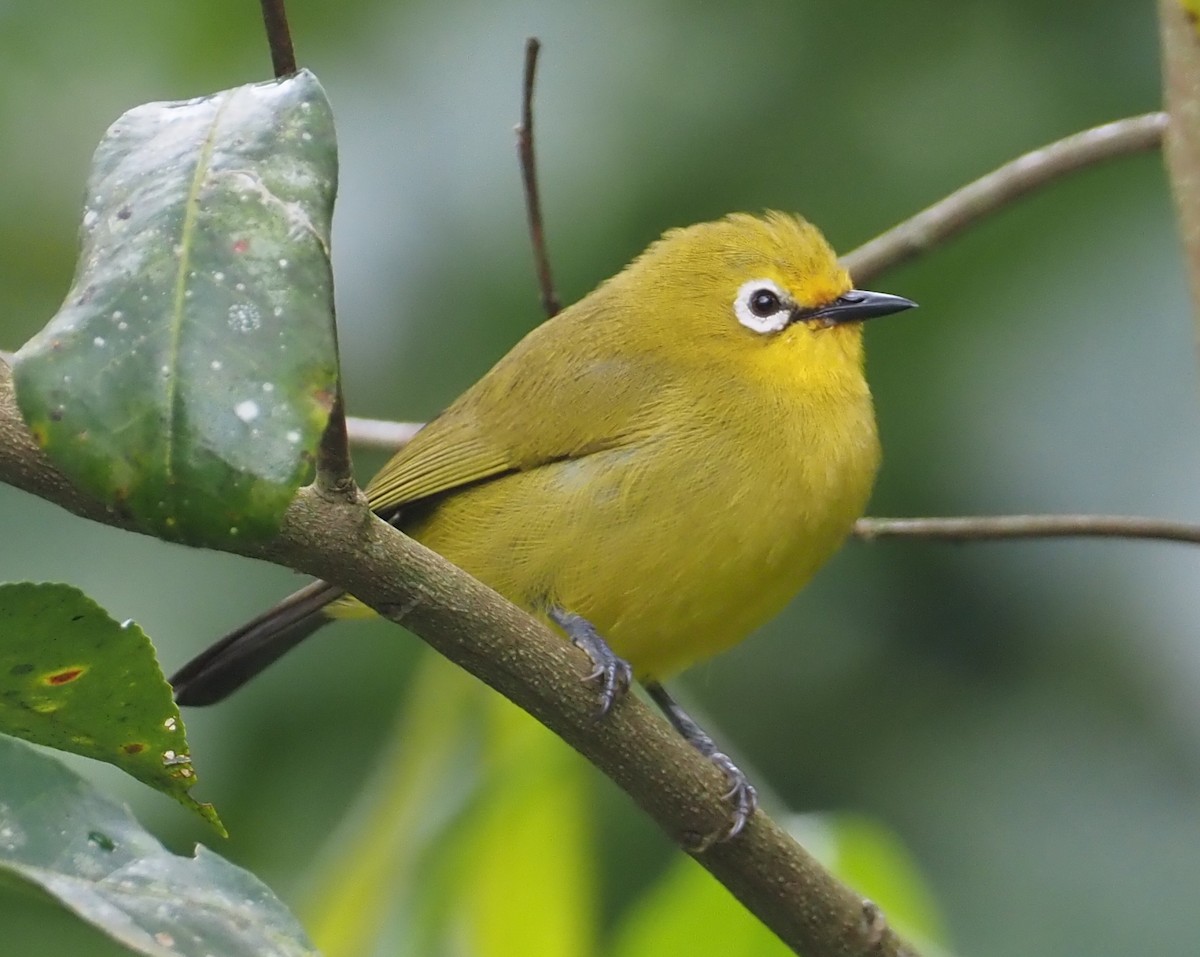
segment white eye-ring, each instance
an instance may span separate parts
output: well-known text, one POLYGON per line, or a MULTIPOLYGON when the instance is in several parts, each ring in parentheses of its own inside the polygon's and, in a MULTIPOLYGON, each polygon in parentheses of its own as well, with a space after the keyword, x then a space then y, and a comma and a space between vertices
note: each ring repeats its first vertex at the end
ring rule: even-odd
POLYGON ((735 314, 739 322, 756 333, 764 334, 777 332, 786 327, 790 320, 791 311, 786 294, 770 279, 755 279, 743 283, 739 288, 733 304, 735 314))

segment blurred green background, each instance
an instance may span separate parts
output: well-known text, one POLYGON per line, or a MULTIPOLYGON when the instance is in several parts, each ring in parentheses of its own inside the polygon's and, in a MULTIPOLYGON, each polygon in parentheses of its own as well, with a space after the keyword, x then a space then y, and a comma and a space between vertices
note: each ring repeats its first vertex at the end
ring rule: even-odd
MULTIPOLYGON (((352 414, 421 420, 444 406, 539 319, 513 144, 524 37, 536 33, 545 43, 537 101, 538 147, 550 249, 564 300, 578 298, 668 227, 765 206, 804 212, 844 251, 1003 161, 1072 131, 1160 104, 1153 6, 1100 0, 1083 11, 1036 0, 853 4, 751 0, 736 4, 626 0, 603 5, 471 0, 291 0, 298 55, 323 81, 338 115, 342 168, 334 249, 345 387, 352 414)), ((781 618, 745 645, 675 683, 770 792, 773 808, 867 812, 904 840, 926 873, 957 951, 975 956, 1190 952, 1200 871, 1200 552, 1181 546, 1127 543, 850 544, 781 618)), ((1200 519, 1200 413, 1192 326, 1162 162, 1150 154, 1084 173, 991 220, 925 260, 875 279, 873 286, 919 300, 921 311, 871 325, 867 343, 886 456, 872 515, 1098 510, 1200 519)), ((55 311, 71 276, 83 184, 94 143, 121 111, 147 100, 186 98, 270 75, 255 3, 150 1, 38 4, 0 0, 0 347, 16 348, 55 311)), ((309 865, 369 774, 422 646, 384 624, 332 629, 223 706, 187 716, 203 797, 217 802, 234 838, 217 848, 299 902, 309 865)), ((153 635, 167 671, 298 582, 286 571, 89 526, 40 501, 0 486, 0 579, 70 580, 153 635)), ((618 793, 596 781, 610 910, 629 900, 673 852, 618 793)), ((6 946, 24 957, 109 953, 93 934, 45 904, 0 896, 6 946)), ((88 769, 176 848, 214 839, 174 806, 103 769, 88 769)), ((382 460, 359 455, 363 478, 382 460)))

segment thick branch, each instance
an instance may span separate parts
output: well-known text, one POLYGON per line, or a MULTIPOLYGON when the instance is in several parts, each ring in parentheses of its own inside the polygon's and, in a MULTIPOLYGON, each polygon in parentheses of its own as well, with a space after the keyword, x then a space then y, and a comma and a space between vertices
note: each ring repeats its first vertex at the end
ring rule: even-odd
POLYGON ((967 227, 1029 193, 1063 176, 1102 161, 1156 148, 1161 142, 1167 122, 1165 113, 1152 113, 1120 120, 1080 132, 1026 154, 1000 167, 856 249, 843 258, 843 264, 858 284, 866 284, 879 273, 908 261, 942 243, 967 227))
MULTIPOLYGON (((580 680, 591 668, 580 653, 529 616, 434 553, 377 519, 361 502, 311 486, 298 493, 275 540, 264 544, 242 543, 239 553, 277 563, 341 585, 379 612, 415 632, 435 648, 536 717, 610 777, 686 849, 727 824, 723 776, 635 696, 625 697, 603 721, 596 721, 594 692, 580 680)), ((894 957, 914 952, 881 923, 877 909, 833 878, 766 815, 758 811, 739 837, 693 855, 790 947, 811 957, 894 957)), ((9 367, 0 362, 0 479, 97 521, 120 525, 106 509, 80 496, 35 447, 16 410, 9 367)))

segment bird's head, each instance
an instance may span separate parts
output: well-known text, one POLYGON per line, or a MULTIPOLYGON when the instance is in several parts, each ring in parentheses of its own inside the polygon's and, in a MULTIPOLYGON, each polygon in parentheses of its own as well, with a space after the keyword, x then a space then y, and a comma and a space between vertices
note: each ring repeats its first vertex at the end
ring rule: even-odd
POLYGON ((747 352, 798 363, 861 366, 861 322, 914 307, 916 303, 898 296, 856 289, 819 230, 798 216, 769 211, 762 216, 734 213, 720 220, 668 231, 604 288, 621 299, 623 310, 661 342, 682 338, 709 356, 747 352))

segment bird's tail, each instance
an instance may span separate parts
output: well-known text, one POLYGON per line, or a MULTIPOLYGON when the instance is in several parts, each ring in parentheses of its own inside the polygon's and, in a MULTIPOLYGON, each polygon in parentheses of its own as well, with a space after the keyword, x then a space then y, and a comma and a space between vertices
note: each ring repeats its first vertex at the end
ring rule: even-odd
POLYGON ((183 666, 170 680, 178 704, 188 706, 213 704, 225 698, 315 631, 332 620, 324 609, 345 593, 340 587, 321 581, 316 581, 288 597, 278 604, 225 636, 183 666))

